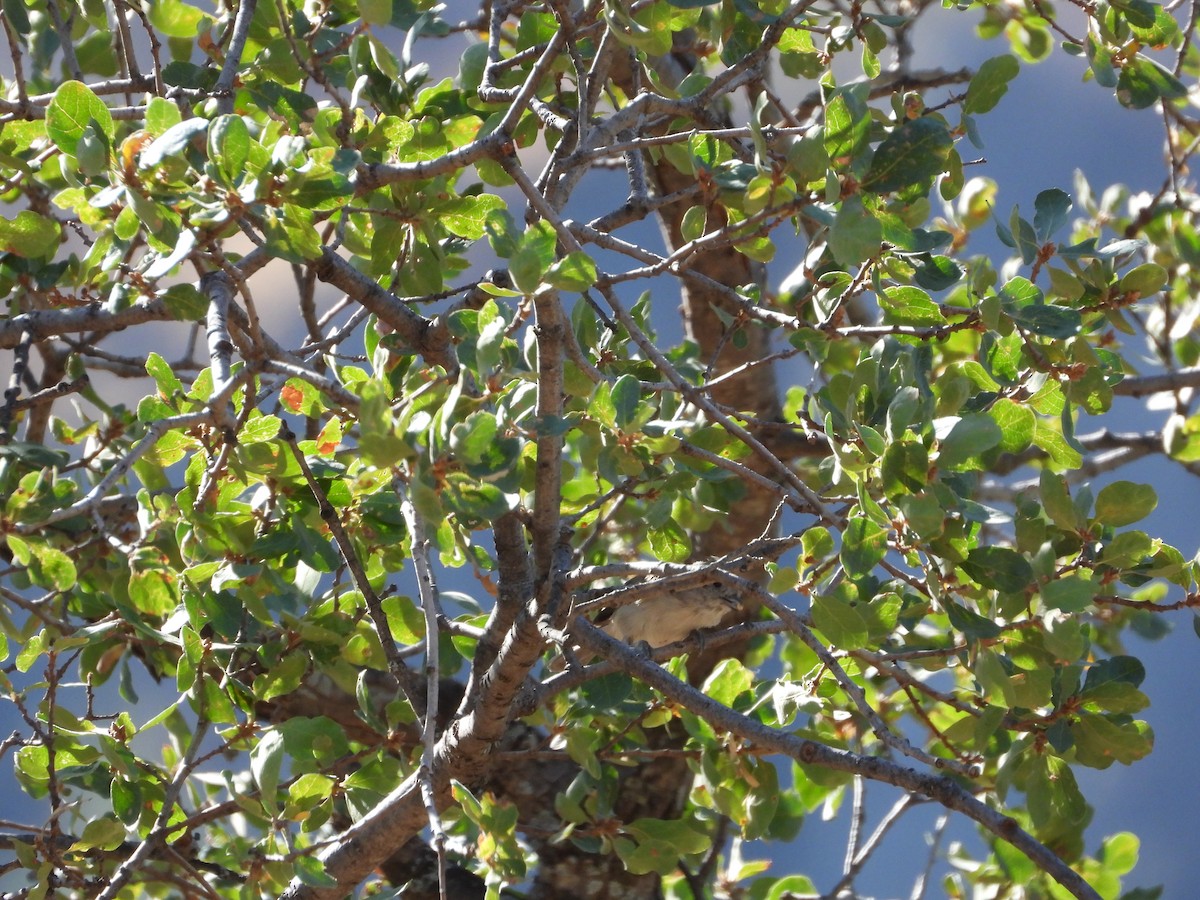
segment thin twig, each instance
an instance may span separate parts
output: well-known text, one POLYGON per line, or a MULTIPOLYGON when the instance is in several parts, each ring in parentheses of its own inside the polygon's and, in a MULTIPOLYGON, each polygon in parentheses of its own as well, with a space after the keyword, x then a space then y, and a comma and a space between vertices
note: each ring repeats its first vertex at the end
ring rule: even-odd
POLYGON ((311 470, 294 433, 287 424, 282 423, 279 438, 287 443, 318 505, 321 518, 326 524, 358 590, 362 595, 375 628, 391 673, 415 712, 422 715, 426 708, 424 693, 418 680, 401 658, 380 598, 373 588, 351 540, 334 508, 311 470))
POLYGON ((439 890, 442 900, 446 900, 446 845, 447 837, 438 812, 432 774, 436 751, 440 672, 439 661, 440 622, 446 618, 441 608, 435 573, 429 559, 429 542, 423 521, 408 495, 401 495, 401 511, 409 531, 410 547, 426 626, 425 649, 426 705, 422 722, 422 760, 419 771, 422 792, 431 831, 431 843, 436 854, 439 890))

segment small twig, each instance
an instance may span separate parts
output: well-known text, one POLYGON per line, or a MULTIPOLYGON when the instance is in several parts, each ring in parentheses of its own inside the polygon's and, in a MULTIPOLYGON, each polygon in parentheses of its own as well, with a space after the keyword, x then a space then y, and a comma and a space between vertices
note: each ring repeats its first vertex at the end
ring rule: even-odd
POLYGON ((415 712, 424 715, 426 707, 421 686, 415 675, 403 661, 400 655, 379 596, 374 589, 347 533, 335 509, 309 467, 308 462, 298 445, 295 434, 285 422, 281 426, 279 438, 287 443, 318 505, 320 517, 326 524, 358 590, 362 595, 374 625, 391 673, 415 712))
POLYGON ((28 370, 29 354, 35 336, 29 330, 21 334, 20 340, 14 350, 12 368, 8 386, 4 393, 4 405, 0 410, 0 444, 8 443, 12 436, 9 431, 21 392, 23 380, 28 370))
POLYGON ((57 0, 46 0, 46 6, 60 41, 64 64, 74 80, 83 81, 83 76, 75 52, 75 44, 68 21, 64 21, 57 0))
MULTIPOLYGON (((137 81, 141 79, 141 75, 130 30, 127 16, 124 9, 125 4, 124 0, 113 0, 113 15, 116 21, 121 53, 121 59, 124 66, 126 76, 132 81, 137 81)), ((127 96, 127 102, 132 103, 132 98, 127 96)))
POLYGON ((425 647, 426 705, 422 723, 422 737, 423 749, 419 775, 431 833, 431 843, 436 854, 439 890, 442 900, 446 900, 446 845, 447 837, 438 812, 432 776, 437 740, 437 715, 439 707, 439 622, 446 617, 441 608, 436 579, 429 557, 430 544, 423 523, 409 496, 401 495, 401 511, 409 531, 410 547, 426 626, 425 647))
POLYGON ((115 900, 125 885, 142 866, 166 835, 172 813, 187 779, 199 761, 196 757, 209 724, 203 714, 197 722, 181 764, 175 775, 165 789, 161 807, 153 829, 134 851, 115 871, 104 890, 97 896, 97 900, 115 900))
POLYGON ((17 102, 21 108, 27 108, 29 103, 21 50, 22 45, 14 33, 9 19, 6 15, 1 17, 11 56, 13 67, 14 79, 17 89, 17 102))
POLYGON ((802 616, 770 594, 754 585, 756 595, 769 610, 783 621, 817 656, 829 671, 833 674, 839 685, 851 699, 860 713, 869 723, 874 733, 885 744, 908 756, 936 769, 947 769, 968 777, 973 775, 974 767, 955 760, 934 756, 914 746, 905 738, 894 733, 867 700, 864 692, 847 674, 830 650, 818 639, 802 616))
POLYGON ((932 839, 930 843, 930 850, 924 870, 920 873, 914 884, 909 900, 923 900, 940 848, 941 841, 949 822, 949 814, 943 813, 938 817, 932 832, 932 839))
POLYGON ((849 887, 880 844, 887 833, 895 824, 903 813, 918 801, 912 794, 903 794, 886 813, 875 830, 848 863, 841 879, 826 895, 830 897, 843 897, 843 891, 849 887))
POLYGON ((636 649, 616 640, 592 624, 577 620, 573 632, 585 651, 617 661, 622 669, 705 721, 716 731, 727 731, 761 751, 774 751, 806 764, 854 774, 899 787, 911 793, 927 797, 949 810, 963 813, 997 837, 1008 842, 1079 900, 1099 900, 1099 894, 1060 857, 1026 831, 1013 819, 995 810, 972 795, 956 781, 948 777, 919 773, 915 770, 878 757, 866 756, 833 748, 819 742, 771 728, 752 718, 727 707, 677 678, 646 658, 636 649))
MULTIPOLYGON (((141 440, 116 461, 105 476, 82 499, 71 505, 52 512, 38 522, 15 524, 12 529, 17 534, 31 534, 38 533, 47 526, 81 515, 92 517, 108 494, 129 471, 136 462, 158 443, 167 432, 178 429, 183 430, 210 422, 212 417, 207 410, 161 419, 151 424, 141 440)), ((226 389, 231 393, 239 384, 241 379, 235 378, 226 389)))

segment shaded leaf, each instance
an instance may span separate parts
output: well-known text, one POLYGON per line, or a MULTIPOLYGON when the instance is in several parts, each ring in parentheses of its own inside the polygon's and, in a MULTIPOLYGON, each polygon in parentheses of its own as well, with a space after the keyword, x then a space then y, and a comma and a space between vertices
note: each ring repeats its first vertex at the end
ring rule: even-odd
POLYGON ((945 170, 946 162, 953 145, 953 140, 945 123, 931 115, 903 122, 876 150, 869 170, 862 183, 863 189, 873 193, 885 193, 930 179, 945 170))

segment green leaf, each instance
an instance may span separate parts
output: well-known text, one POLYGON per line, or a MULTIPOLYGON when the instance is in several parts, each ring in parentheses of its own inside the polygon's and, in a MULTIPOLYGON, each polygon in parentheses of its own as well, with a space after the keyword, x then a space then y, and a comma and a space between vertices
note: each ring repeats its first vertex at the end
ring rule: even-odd
POLYGON ((67 591, 74 587, 77 581, 77 572, 75 564, 67 553, 54 547, 42 544, 33 545, 33 557, 30 561, 28 570, 31 580, 39 586, 59 591, 67 591))
POLYGON ((686 531, 672 518, 668 518, 662 525, 649 529, 648 539, 652 552, 656 559, 665 562, 681 563, 688 559, 692 550, 691 540, 686 531))
POLYGON ((888 529, 863 515, 856 515, 849 520, 843 535, 843 543, 840 558, 850 577, 854 579, 867 575, 886 556, 888 529))
POLYGON ((828 640, 832 645, 845 650, 852 650, 866 646, 869 638, 869 629, 866 619, 852 603, 830 592, 813 596, 811 612, 814 625, 828 640))
POLYGON ((999 446, 1002 451, 1015 454, 1023 452, 1032 444, 1036 421, 1036 416, 1028 407, 1006 398, 1002 398, 993 405, 988 414, 1000 429, 1002 437, 999 446))
POLYGON ((1072 337, 1079 332, 1082 324, 1082 317, 1077 310, 1054 306, 1032 305, 1023 307, 1011 313, 1013 320, 1019 325, 1037 334, 1052 338, 1063 339, 1072 337))
POLYGON ((30 21, 23 0, 3 0, 3 14, 18 35, 25 36, 30 33, 30 21))
POLYGON ((1035 199, 1034 229, 1039 241, 1046 242, 1066 223, 1072 204, 1070 196, 1061 190, 1054 188, 1040 192, 1035 199))
POLYGON ((1127 294, 1134 294, 1138 297, 1147 297, 1161 290, 1168 283, 1168 273, 1163 267, 1155 263, 1144 263, 1131 270, 1123 276, 1118 284, 1118 291, 1127 294))
POLYGON ((1129 60, 1121 67, 1116 90, 1116 95, 1119 102, 1126 107, 1137 109, 1147 108, 1160 100, 1173 100, 1186 96, 1187 88, 1179 79, 1155 61, 1143 56, 1139 55, 1129 60))
POLYGON ((830 230, 829 249, 838 263, 848 268, 879 255, 883 238, 882 227, 878 219, 867 211, 858 196, 852 196, 843 201, 830 230))
POLYGON ((886 323, 922 327, 945 325, 946 320, 939 306, 920 288, 904 285, 885 288, 877 295, 886 323))
POLYGON ((1118 527, 1131 524, 1144 518, 1156 508, 1158 502, 1156 493, 1150 485, 1140 484, 1127 481, 1118 481, 1104 487, 1096 497, 1095 513, 1097 521, 1107 526, 1118 527))
POLYGON ((546 281, 553 286, 562 290, 575 291, 582 291, 595 286, 597 275, 595 264, 587 254, 581 251, 574 251, 566 256, 555 261, 546 272, 546 281))
POLYGON ((861 93, 851 88, 841 88, 826 102, 824 138, 826 152, 833 165, 840 167, 850 167, 855 159, 866 147, 870 129, 870 116, 868 107, 861 93))
MULTIPOLYGON (((1130 29, 1140 42, 1156 49, 1164 48, 1172 42, 1179 32, 1179 25, 1169 11, 1157 3, 1147 3, 1149 16, 1134 17, 1127 16, 1130 29)), ((1115 3, 1112 5, 1124 8, 1129 4, 1115 3)))
POLYGON ((703 691, 709 697, 726 706, 731 706, 742 694, 752 691, 755 681, 755 674, 738 660, 727 659, 721 661, 704 682, 703 691))
POLYGON ((916 284, 928 291, 942 291, 952 286, 962 279, 965 271, 957 262, 946 256, 932 256, 922 262, 915 270, 914 277, 916 284))
POLYGON ((876 150, 869 170, 862 183, 863 190, 874 193, 886 193, 928 180, 944 171, 954 142, 945 123, 931 115, 918 118, 905 121, 890 134, 876 150))
POLYGON ((195 117, 183 121, 170 127, 138 155, 138 165, 140 169, 149 169, 160 165, 169 158, 181 157, 194 139, 207 132, 210 123, 207 119, 195 117))
POLYGON ((653 872, 665 876, 676 871, 681 856, 698 854, 707 850, 712 843, 709 835, 687 819, 665 820, 642 818, 626 824, 621 831, 631 839, 614 841, 614 847, 630 873, 640 875, 653 872))
POLYGON ((114 851, 122 844, 126 836, 125 826, 116 818, 109 816, 101 816, 88 822, 79 839, 70 848, 71 852, 83 852, 88 850, 97 849, 108 851, 114 851))
POLYGON ((285 756, 284 749, 284 736, 279 729, 272 728, 263 731, 260 738, 252 748, 250 754, 250 765, 251 773, 260 791, 260 800, 266 809, 273 810, 277 808, 275 796, 278 786, 285 756))
POLYGON ((1006 93, 1010 82, 1019 73, 1019 64, 1016 58, 1010 55, 1002 55, 990 59, 981 64, 975 75, 971 79, 963 105, 963 113, 970 115, 975 115, 988 112, 994 108, 1006 93))
POLYGON ((988 546, 972 548, 961 566, 974 580, 983 586, 1007 593, 1018 593, 1033 585, 1035 581, 1032 567, 1027 559, 1021 554, 1009 548, 988 546))
POLYGON ((994 419, 987 414, 978 413, 967 415, 959 419, 940 442, 940 449, 937 462, 940 468, 948 470, 958 467, 972 458, 1000 444, 1004 437, 1000 427, 994 419))
POLYGON ((144 125, 145 129, 153 135, 159 136, 181 121, 181 114, 178 106, 162 97, 154 96, 147 102, 144 125))
POLYGON ((621 376, 612 384, 611 397, 614 413, 614 424, 616 428, 624 430, 636 420, 641 398, 641 387, 637 377, 627 374, 621 376))
POLYGON ((113 118, 106 104, 87 86, 77 81, 67 81, 57 88, 46 110, 46 127, 48 136, 62 152, 70 156, 75 156, 79 141, 90 122, 95 122, 110 147, 114 136, 113 118))
POLYGON ((185 321, 194 321, 204 317, 208 307, 208 300, 195 286, 189 283, 183 283, 170 286, 158 295, 171 314, 174 319, 185 321))
POLYGON ((884 490, 890 496, 917 492, 924 488, 929 479, 929 462, 928 453, 923 443, 918 440, 905 437, 888 445, 883 455, 880 474, 884 490))
POLYGON ((0 216, 0 251, 11 253, 21 257, 34 259, 52 256, 60 245, 61 227, 56 221, 29 210, 21 210, 13 220, 0 216))
POLYGON ((1049 582, 1041 587, 1041 595, 1043 603, 1047 608, 1060 610, 1066 612, 1079 612, 1090 606, 1100 589, 1093 577, 1074 573, 1049 582))
POLYGON ((1143 758, 1152 751, 1154 740, 1153 732, 1146 723, 1139 721, 1115 721, 1101 714, 1083 714, 1072 724, 1070 731, 1074 740, 1077 760, 1084 765, 1100 769, 1108 768, 1114 761, 1127 765, 1143 758))
POLYGON ((1133 656, 1119 655, 1098 661, 1090 667, 1082 689, 1082 693, 1097 689, 1104 685, 1115 682, 1129 685, 1133 687, 1139 687, 1145 679, 1146 671, 1141 661, 1133 656))
POLYGON ((469 240, 479 240, 486 232, 489 219, 493 213, 503 210, 505 204, 503 199, 493 194, 482 194, 477 196, 460 197, 450 201, 438 209, 438 219, 451 233, 469 240))
MULTIPOLYGON (((1140 849, 1140 841, 1136 835, 1126 832, 1122 832, 1105 838, 1099 856, 1108 870, 1118 875, 1124 875, 1132 871, 1138 862, 1140 849)), ((1121 900, 1134 900, 1126 893, 1121 900)), ((1150 895, 1146 895, 1145 900, 1149 900, 1150 895)))
POLYGON ((393 10, 393 0, 358 0, 358 8, 363 21, 369 25, 384 26, 391 22, 393 10))
POLYGON ((555 258, 555 245, 557 239, 552 225, 544 221, 538 221, 528 227, 520 239, 510 262, 509 273, 515 286, 524 293, 531 294, 537 289, 555 258))
POLYGON ((267 240, 266 246, 275 256, 293 263, 302 264, 321 256, 322 246, 320 238, 313 223, 311 214, 299 207, 291 204, 285 204, 282 209, 267 208, 262 221, 264 235, 267 240))
POLYGON ((310 887, 319 888, 337 887, 338 881, 326 871, 324 862, 316 856, 301 854, 296 856, 292 863, 295 869, 297 879, 302 883, 310 887))
POLYGON ((169 37, 195 39, 201 24, 208 16, 196 8, 178 0, 161 0, 148 6, 148 17, 155 29, 169 37))
POLYGON ((209 156, 224 176, 228 184, 235 184, 239 176, 244 174, 246 163, 249 157, 251 140, 249 130, 241 116, 235 115, 222 115, 213 120, 208 132, 208 148, 209 156))
POLYGON ((993 621, 952 601, 946 600, 943 604, 948 620, 954 629, 972 638, 979 639, 987 639, 997 637, 1002 631, 999 625, 993 621))

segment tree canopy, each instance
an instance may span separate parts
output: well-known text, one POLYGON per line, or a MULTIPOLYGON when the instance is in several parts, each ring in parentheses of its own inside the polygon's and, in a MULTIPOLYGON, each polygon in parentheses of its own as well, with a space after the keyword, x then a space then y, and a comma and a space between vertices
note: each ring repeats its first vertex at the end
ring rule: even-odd
POLYGON ((451 11, 428 0, 253 0, 210 8, 173 0, 4 0, 0 14, 10 58, 0 105, 0 344, 9 376, 0 412, 0 615, 7 796, 21 789, 43 818, 0 827, 5 886, 27 897, 341 897, 360 887, 412 897, 847 897, 897 825, 929 803, 978 829, 979 842, 939 843, 895 878, 897 894, 1117 898, 1139 854, 1135 835, 1085 836, 1092 812, 1075 773, 1137 763, 1152 751, 1142 663, 1124 647, 1129 632, 1155 637, 1200 600, 1194 559, 1141 527, 1158 497, 1121 467, 1159 454, 1186 480, 1200 472, 1198 201, 1187 169, 1200 141, 1188 86, 1200 67, 1190 20, 1148 0, 1007 3, 833 0, 496 0, 451 11), (1161 190, 1131 198, 1120 186, 1048 185, 1032 200, 1007 196, 979 159, 992 112, 1021 68, 1056 53, 1074 56, 1078 74, 1117 108, 1160 109, 1165 148, 1161 190), (949 16, 970 21, 995 52, 972 70, 927 69, 912 53, 915 30, 949 16), (780 848, 845 804, 853 821, 840 880, 822 884, 780 848), (1111 424, 1119 396, 1167 411, 1133 430, 1111 424), (880 819, 862 797, 877 782, 895 804, 880 819), (1010 258, 975 250, 997 234, 1010 258))

